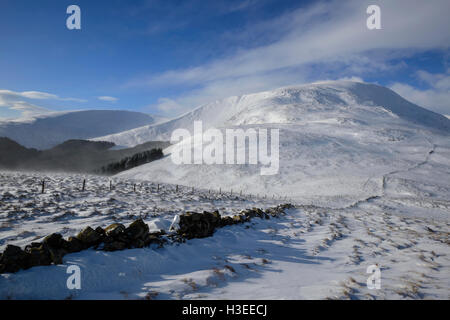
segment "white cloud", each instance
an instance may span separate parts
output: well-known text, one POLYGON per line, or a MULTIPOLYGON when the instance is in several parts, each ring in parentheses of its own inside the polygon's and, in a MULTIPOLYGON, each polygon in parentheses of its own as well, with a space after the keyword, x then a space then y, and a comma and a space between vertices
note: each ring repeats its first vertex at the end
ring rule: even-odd
POLYGON ((28 91, 18 92, 4 89, 0 89, 0 108, 5 108, 14 111, 19 112, 20 116, 28 117, 45 113, 51 112, 49 109, 36 105, 26 100, 47 100, 68 101, 85 102, 86 100, 74 98, 62 98, 54 94, 44 92, 36 91, 28 91))
POLYGON ((35 116, 41 114, 45 114, 50 112, 50 110, 22 101, 18 101, 13 103, 11 107, 9 109, 17 111, 19 111, 23 117, 28 117, 35 116))
POLYGON ((336 80, 340 80, 353 81, 358 82, 364 82, 364 80, 360 77, 354 76, 350 76, 352 77, 343 77, 336 80))
POLYGON ((41 100, 51 100, 68 101, 85 102, 87 101, 83 99, 73 98, 62 98, 54 94, 44 92, 36 91, 28 91, 18 92, 10 90, 2 89, 0 89, 0 97, 2 97, 13 100, 23 98, 41 100))
POLYGON ((258 4, 258 0, 243 0, 238 3, 239 4, 233 5, 228 3, 228 5, 226 9, 226 12, 229 13, 244 10, 248 8, 257 4, 258 4))
POLYGON ((440 74, 433 74, 423 70, 420 70, 417 72, 418 78, 425 82, 431 86, 439 90, 446 90, 450 91, 450 68, 446 70, 446 73, 440 74))
MULTIPOLYGON (((424 50, 439 48, 448 48, 450 44, 450 32, 447 15, 441 13, 450 11, 450 2, 446 0, 425 1, 419 0, 372 1, 351 0, 347 1, 333 0, 317 2, 306 8, 300 8, 259 26, 259 30, 273 30, 272 34, 276 34, 278 38, 271 38, 271 42, 249 49, 241 48, 231 55, 190 68, 171 70, 142 79, 134 79, 127 85, 156 87, 170 85, 191 86, 195 88, 175 100, 176 103, 189 107, 186 103, 201 102, 206 97, 214 99, 241 93, 244 89, 250 92, 274 88, 278 86, 317 78, 318 70, 338 70, 341 76, 351 75, 360 76, 368 72, 392 72, 393 68, 402 67, 402 65, 392 65, 392 59, 424 50), (366 23, 368 5, 377 3, 381 8, 382 30, 367 30, 366 23)), ((251 38, 253 29, 251 25, 247 30, 240 33, 251 38)), ((323 78, 329 75, 318 75, 323 78)))
POLYGON ((390 86, 390 88, 408 100, 418 105, 439 113, 446 115, 446 114, 450 114, 450 70, 449 68, 445 74, 432 74, 422 70, 417 72, 417 77, 430 87, 426 89, 418 89, 407 84, 399 83, 395 83, 390 86))
POLYGON ((182 113, 185 111, 187 111, 183 105, 179 103, 174 100, 167 98, 159 98, 157 103, 156 105, 157 109, 168 115, 174 115, 182 113))
POLYGON ((97 97, 98 100, 110 102, 117 102, 119 99, 115 97, 109 96, 101 96, 97 97))
POLYGON ((33 91, 26 91, 24 92, 18 93, 14 93, 17 94, 19 96, 31 99, 58 99, 60 98, 56 95, 43 92, 33 91))

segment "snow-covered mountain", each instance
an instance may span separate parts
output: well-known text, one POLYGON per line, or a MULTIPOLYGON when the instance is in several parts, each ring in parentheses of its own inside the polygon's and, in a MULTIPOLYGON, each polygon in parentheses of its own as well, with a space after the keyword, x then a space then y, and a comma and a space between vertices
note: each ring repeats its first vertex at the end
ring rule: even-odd
POLYGON ((143 113, 127 111, 105 110, 89 110, 87 111, 57 112, 39 116, 31 119, 21 120, 8 120, 0 121, 0 137, 7 137, 14 140, 24 146, 40 149, 46 149, 70 139, 85 139, 97 137, 101 135, 116 133, 156 122, 154 117, 143 113))
POLYGON ((101 137, 95 139, 114 142, 118 145, 133 146, 154 139, 168 140, 173 130, 180 128, 193 129, 193 121, 203 120, 204 129, 210 127, 225 127, 245 125, 276 124, 304 124, 317 121, 348 121, 367 120, 373 112, 378 115, 389 114, 388 120, 395 118, 423 126, 432 131, 450 132, 450 122, 443 116, 413 104, 401 97, 390 89, 372 84, 349 81, 330 81, 282 88, 276 90, 240 96, 235 96, 204 105, 179 117, 163 123, 145 126, 119 133, 101 137))
MULTIPOLYGON (((288 196, 304 203, 333 206, 348 205, 367 198, 381 195, 389 186, 387 182, 392 176, 410 173, 415 168, 423 169, 429 167, 430 172, 424 171, 421 182, 433 181, 442 186, 439 190, 447 190, 447 183, 438 177, 448 176, 450 166, 448 154, 449 150, 450 120, 439 114, 427 110, 407 101, 389 89, 377 85, 346 81, 333 81, 283 88, 277 90, 229 98, 202 106, 178 118, 156 125, 139 128, 117 134, 98 138, 122 145, 132 145, 150 140, 169 139, 173 129, 185 128, 193 132, 193 120, 203 120, 204 131, 207 127, 228 128, 280 128, 279 174, 268 176, 260 175, 260 165, 175 165, 170 157, 123 172, 119 176, 123 177, 179 184, 210 189, 252 193, 271 197, 288 196), (437 159, 431 169, 431 159, 437 159)), ((398 180, 395 192, 403 194, 419 186, 410 180, 398 180)), ((164 153, 171 154, 170 146, 164 153)))

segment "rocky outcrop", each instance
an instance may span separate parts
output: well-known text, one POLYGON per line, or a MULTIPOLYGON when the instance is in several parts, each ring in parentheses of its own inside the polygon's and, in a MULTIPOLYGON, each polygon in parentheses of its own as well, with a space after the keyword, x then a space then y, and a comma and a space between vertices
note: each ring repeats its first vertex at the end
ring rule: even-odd
POLYGON ((213 234, 215 229, 221 225, 221 217, 218 211, 212 212, 206 212, 206 211, 202 213, 188 212, 184 215, 180 215, 179 226, 177 233, 182 237, 187 239, 208 237, 213 234))
POLYGON ((65 244, 65 248, 69 253, 73 253, 81 251, 84 249, 84 245, 83 242, 76 237, 69 237, 66 243, 65 244))
POLYGON ((277 217, 285 212, 283 211, 294 206, 286 204, 267 209, 264 211, 258 208, 247 209, 242 211, 238 214, 231 217, 227 216, 221 217, 218 211, 210 212, 205 211, 202 213, 188 212, 185 214, 179 216, 178 222, 179 228, 177 231, 179 238, 189 239, 196 238, 202 238, 211 236, 217 228, 238 224, 241 224, 247 222, 256 217, 263 219, 263 218, 268 219, 271 217, 277 217))
POLYGON ((152 243, 162 243, 161 237, 165 232, 150 233, 148 225, 141 219, 139 219, 130 224, 128 228, 121 224, 114 224, 109 226, 105 229, 98 227, 95 229, 89 226, 85 228, 75 237, 70 237, 66 240, 58 233, 54 233, 47 236, 40 242, 34 242, 26 246, 24 250, 17 246, 12 245, 8 245, 3 253, 0 253, 0 273, 12 273, 35 266, 42 266, 54 264, 63 264, 63 258, 66 254, 78 252, 88 248, 93 247, 107 251, 112 251, 121 250, 129 248, 141 248, 152 243))
MULTIPOLYGON (((66 240, 58 233, 54 233, 47 236, 40 242, 33 242, 22 250, 19 246, 8 245, 0 256, 0 273, 12 273, 35 266, 42 266, 54 264, 62 264, 64 255, 77 252, 93 247, 98 250, 113 251, 135 248, 142 248, 154 243, 160 246, 166 241, 164 237, 165 231, 149 233, 149 227, 142 219, 138 219, 126 227, 122 224, 116 223, 104 228, 98 227, 94 229, 89 226, 80 231, 76 237, 70 237, 66 240)), ((254 218, 268 219, 272 217, 277 217, 284 213, 284 210, 293 207, 289 203, 264 210, 257 208, 247 209, 234 216, 221 216, 218 211, 210 212, 204 211, 203 213, 189 212, 178 216, 177 221, 178 229, 172 234, 172 238, 177 241, 196 238, 211 237, 217 228, 244 223, 254 218)))
POLYGON ((125 227, 123 224, 115 223, 105 228, 105 234, 109 237, 116 237, 120 235, 125 231, 125 227))
POLYGON ((88 248, 95 245, 98 245, 102 239, 102 235, 98 230, 98 229, 95 230, 88 226, 80 232, 77 236, 78 239, 83 243, 84 247, 88 248))
POLYGON ((0 257, 0 273, 9 272, 16 272, 22 269, 27 269, 36 266, 40 266, 54 264, 61 264, 64 255, 70 252, 68 249, 68 241, 64 240, 61 235, 56 233, 48 236, 40 243, 34 242, 26 246, 24 250, 19 247, 11 245, 8 245, 3 253, 0 257))
POLYGON ((127 228, 121 224, 112 224, 105 229, 105 237, 103 240, 104 245, 102 250, 109 251, 123 250, 129 248, 141 248, 149 245, 152 243, 162 244, 160 237, 163 233, 150 233, 148 225, 140 218, 129 225, 127 228))
POLYGON ((12 245, 8 245, 5 249, 3 253, 0 258, 0 273, 7 273, 5 272, 11 273, 16 272, 23 268, 24 269, 29 268, 29 257, 20 247, 12 245))

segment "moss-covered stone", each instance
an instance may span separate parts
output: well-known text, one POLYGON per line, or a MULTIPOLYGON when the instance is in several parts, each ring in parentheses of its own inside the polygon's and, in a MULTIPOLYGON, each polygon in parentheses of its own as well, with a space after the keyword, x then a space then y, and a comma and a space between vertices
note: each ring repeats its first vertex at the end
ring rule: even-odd
POLYGON ((244 223, 246 219, 245 216, 238 214, 237 214, 233 216, 233 222, 236 224, 240 223, 244 223))
POLYGON ((190 212, 180 216, 179 227, 178 234, 188 239, 195 238, 201 238, 211 236, 214 232, 216 228, 221 226, 221 219, 220 214, 216 211, 212 213, 206 211, 202 213, 190 212))
POLYGON ((30 267, 29 255, 20 248, 20 247, 12 245, 7 245, 2 255, 0 263, 1 267, 1 273, 13 273, 18 271, 21 269, 26 269, 30 267))
POLYGON ((147 235, 149 231, 149 227, 148 226, 142 219, 139 219, 130 224, 130 226, 125 230, 125 234, 132 240, 138 239, 142 239, 147 235))
POLYGON ((106 234, 105 230, 99 226, 99 227, 96 228, 95 231, 102 236, 105 236, 106 234))
POLYGON ((69 252, 67 253, 73 253, 82 251, 84 248, 85 247, 82 241, 75 237, 69 237, 64 248, 69 252))
POLYGON ((61 234, 57 233, 54 233, 47 236, 46 236, 42 242, 50 247, 55 248, 63 248, 65 244, 66 241, 63 238, 61 234))
POLYGON ((156 243, 160 245, 164 242, 161 239, 161 232, 157 232, 155 233, 150 233, 146 235, 146 236, 143 240, 144 242, 144 246, 148 246, 153 243, 156 243))
POLYGON ((64 249, 51 248, 50 246, 49 251, 51 260, 55 265, 62 264, 63 262, 63 258, 67 253, 68 252, 64 249))
POLYGON ((123 242, 119 241, 112 241, 114 242, 106 243, 105 242, 104 246, 103 250, 108 251, 114 251, 123 250, 127 248, 127 244, 123 242))
POLYGON ((140 239, 136 239, 131 242, 131 247, 134 248, 142 248, 146 245, 145 244, 144 240, 140 239))
POLYGON ((119 223, 114 223, 104 229, 106 236, 115 237, 119 236, 120 234, 124 233, 125 229, 126 229, 124 225, 119 223))
POLYGON ((96 245, 101 241, 102 237, 102 235, 98 233, 90 227, 88 226, 80 232, 77 236, 77 237, 85 246, 89 247, 95 245, 96 245))
POLYGON ((233 218, 229 216, 226 216, 222 218, 220 224, 223 228, 223 226, 228 226, 233 224, 233 218))
POLYGON ((49 250, 47 245, 39 243, 32 243, 32 244, 25 247, 25 252, 29 254, 29 258, 30 266, 41 266, 50 265, 52 261, 49 250))

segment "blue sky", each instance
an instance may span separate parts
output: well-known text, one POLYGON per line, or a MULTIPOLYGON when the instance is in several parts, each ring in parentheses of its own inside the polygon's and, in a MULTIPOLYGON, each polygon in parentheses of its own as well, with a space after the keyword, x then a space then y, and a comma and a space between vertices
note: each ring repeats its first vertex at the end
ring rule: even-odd
POLYGON ((441 113, 450 114, 450 30, 447 16, 450 11, 450 2, 446 0, 425 1, 415 0, 364 1, 360 0, 339 1, 203 0, 170 1, 146 0, 127 1, 57 0, 2 0, 0 7, 0 117, 13 117, 31 115, 49 110, 56 111, 82 109, 127 109, 168 116, 173 116, 209 101, 230 96, 321 80, 351 78, 386 85, 412 101, 441 113), (76 3, 81 9, 81 30, 67 30, 66 25, 66 7, 76 3), (382 30, 368 30, 366 26, 368 4, 378 4, 381 9, 382 30))

